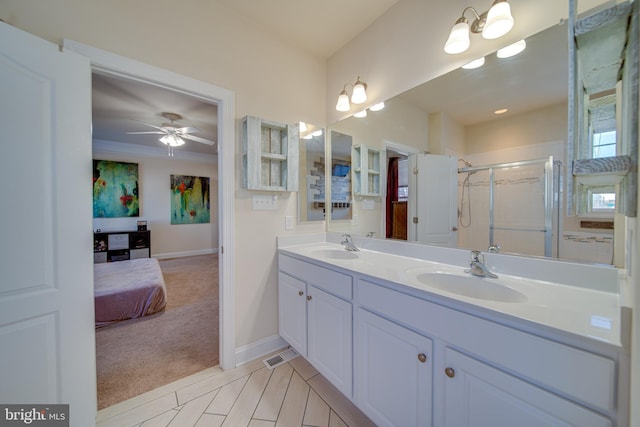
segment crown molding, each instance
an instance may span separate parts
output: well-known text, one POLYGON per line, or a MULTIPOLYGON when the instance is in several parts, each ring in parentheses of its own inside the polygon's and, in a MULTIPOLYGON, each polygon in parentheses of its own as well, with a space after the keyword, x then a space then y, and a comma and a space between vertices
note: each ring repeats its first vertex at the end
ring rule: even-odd
MULTIPOLYGON (((134 144, 112 141, 93 139, 92 147, 94 151, 114 153, 122 153, 142 156, 145 157, 168 158, 167 149, 159 147, 149 147, 138 144, 134 144)), ((217 155, 206 154, 183 151, 176 147, 172 158, 181 160, 199 162, 217 162, 217 155)))

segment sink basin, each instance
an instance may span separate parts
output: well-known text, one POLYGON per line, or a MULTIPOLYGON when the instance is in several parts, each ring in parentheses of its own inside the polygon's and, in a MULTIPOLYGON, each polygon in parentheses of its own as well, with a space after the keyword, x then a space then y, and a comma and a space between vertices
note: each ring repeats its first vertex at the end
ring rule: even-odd
POLYGON ((322 249, 320 250, 316 250, 312 252, 312 255, 319 257, 330 259, 340 259, 345 260, 358 258, 357 254, 353 252, 345 250, 329 249, 322 249))
POLYGON ((441 273, 423 273, 416 277, 418 281, 428 286, 441 290, 472 298, 502 302, 519 303, 527 301, 527 296, 495 280, 500 279, 482 278, 474 276, 464 276, 455 274, 441 273))

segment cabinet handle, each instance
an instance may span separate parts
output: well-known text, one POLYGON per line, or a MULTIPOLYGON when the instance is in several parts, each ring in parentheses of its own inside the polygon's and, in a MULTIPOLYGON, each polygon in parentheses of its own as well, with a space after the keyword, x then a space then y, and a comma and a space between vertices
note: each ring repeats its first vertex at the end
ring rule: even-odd
POLYGON ((454 378, 455 374, 455 372, 453 368, 447 367, 444 371, 447 377, 452 378, 454 378))
POLYGON ((312 298, 309 294, 309 296, 307 296, 307 300, 309 301, 313 299, 312 298))
POLYGON ((299 291, 298 294, 299 296, 303 296, 304 294, 304 292, 303 291, 299 291))
POLYGON ((418 359, 421 363, 425 363, 427 360, 427 356, 423 353, 421 353, 417 355, 418 359))

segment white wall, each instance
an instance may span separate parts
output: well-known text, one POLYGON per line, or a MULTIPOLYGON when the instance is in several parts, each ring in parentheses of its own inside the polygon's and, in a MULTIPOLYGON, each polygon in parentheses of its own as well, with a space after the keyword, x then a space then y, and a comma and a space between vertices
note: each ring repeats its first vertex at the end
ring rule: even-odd
POLYGON ((117 152, 103 150, 110 145, 102 143, 97 148, 94 144, 93 159, 138 163, 140 212, 140 217, 121 219, 102 218, 94 219, 94 229, 99 228, 104 231, 113 230, 126 230, 135 229, 137 219, 146 220, 151 231, 151 255, 157 257, 180 256, 217 252, 218 248, 217 188, 218 182, 217 159, 210 155, 205 160, 180 158, 179 152, 173 157, 167 157, 165 150, 149 150, 148 154, 143 153, 117 152), (172 225, 170 215, 170 175, 190 175, 210 178, 210 188, 211 222, 207 224, 192 224, 172 225))

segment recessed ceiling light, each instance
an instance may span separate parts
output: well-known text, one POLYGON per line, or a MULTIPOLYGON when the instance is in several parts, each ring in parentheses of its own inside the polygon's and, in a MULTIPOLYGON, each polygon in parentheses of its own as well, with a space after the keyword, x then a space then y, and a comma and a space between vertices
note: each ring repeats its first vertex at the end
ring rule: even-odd
POLYGON ((494 114, 498 115, 506 113, 509 110, 505 108, 501 109, 499 109, 495 111, 494 110, 494 114))

